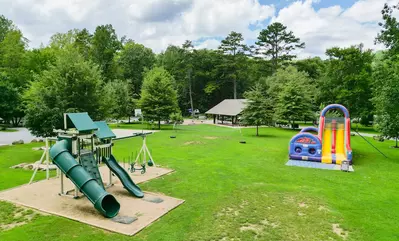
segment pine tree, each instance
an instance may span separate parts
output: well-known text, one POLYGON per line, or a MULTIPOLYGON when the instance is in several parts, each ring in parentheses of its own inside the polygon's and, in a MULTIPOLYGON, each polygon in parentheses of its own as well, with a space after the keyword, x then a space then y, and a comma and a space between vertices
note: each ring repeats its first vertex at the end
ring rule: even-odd
POLYGON ((233 93, 234 99, 237 99, 237 85, 238 73, 241 66, 244 61, 243 58, 245 55, 245 53, 250 49, 243 43, 244 39, 241 34, 233 31, 223 40, 222 39, 219 49, 225 55, 225 59, 224 68, 227 73, 227 77, 232 80, 233 84, 233 93))
POLYGON ((272 62, 273 72, 275 72, 281 63, 285 61, 290 61, 297 56, 292 53, 296 48, 305 48, 305 43, 300 41, 300 38, 295 37, 294 33, 291 31, 287 32, 287 27, 282 24, 278 22, 275 22, 267 27, 267 28, 261 31, 258 37, 257 45, 256 54, 266 58, 270 57, 272 62))
POLYGON ((158 127, 160 130, 160 122, 163 120, 168 120, 170 115, 178 110, 177 93, 172 84, 173 82, 173 78, 164 68, 160 67, 156 67, 151 70, 145 74, 141 95, 141 98, 139 102, 145 119, 150 120, 154 120, 158 122, 158 127))
POLYGON ((247 125, 256 125, 256 136, 260 135, 259 134, 259 126, 264 124, 268 124, 272 121, 273 113, 273 108, 271 99, 266 96, 265 92, 260 84, 256 84, 252 89, 244 93, 244 95, 247 100, 247 104, 245 108, 242 113, 243 123, 247 125))

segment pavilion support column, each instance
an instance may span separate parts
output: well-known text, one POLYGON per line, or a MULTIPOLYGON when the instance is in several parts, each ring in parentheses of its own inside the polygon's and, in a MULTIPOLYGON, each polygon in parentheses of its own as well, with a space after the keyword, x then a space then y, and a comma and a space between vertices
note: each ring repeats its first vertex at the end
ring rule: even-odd
POLYGON ((223 114, 221 120, 222 118, 222 124, 224 124, 224 117, 223 114))
POLYGON ((216 119, 217 115, 213 115, 213 124, 216 124, 216 119))

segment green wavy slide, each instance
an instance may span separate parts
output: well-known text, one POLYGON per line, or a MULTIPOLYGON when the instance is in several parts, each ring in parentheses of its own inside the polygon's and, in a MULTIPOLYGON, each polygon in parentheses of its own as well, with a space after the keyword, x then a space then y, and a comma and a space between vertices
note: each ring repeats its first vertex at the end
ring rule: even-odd
POLYGON ((130 177, 130 176, 124 168, 120 166, 113 155, 112 155, 108 158, 102 157, 102 160, 108 167, 120 180, 127 191, 134 196, 140 198, 144 197, 144 193, 142 191, 133 181, 130 177))

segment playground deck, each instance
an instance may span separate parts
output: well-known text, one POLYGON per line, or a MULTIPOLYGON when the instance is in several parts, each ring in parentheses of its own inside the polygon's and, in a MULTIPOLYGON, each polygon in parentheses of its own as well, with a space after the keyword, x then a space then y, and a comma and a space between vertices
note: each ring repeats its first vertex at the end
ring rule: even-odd
MULTIPOLYGON (((113 176, 114 185, 106 190, 116 197, 121 206, 118 217, 128 217, 137 218, 137 220, 129 224, 123 224, 104 217, 93 207, 92 203, 83 196, 77 199, 59 196, 60 188, 60 182, 59 178, 54 178, 37 182, 30 185, 24 185, 11 189, 0 192, 0 199, 39 210, 48 213, 64 217, 84 223, 111 231, 127 235, 133 235, 141 230, 184 202, 184 200, 174 198, 157 193, 145 192, 145 197, 141 199, 131 196, 122 186, 119 180, 113 176)), ((139 172, 130 174, 133 180, 137 183, 145 182, 173 172, 173 170, 156 167, 150 167, 144 175, 139 172)), ((109 180, 109 172, 107 167, 103 166, 99 168, 105 183, 109 180)), ((65 181, 65 186, 66 190, 73 189, 73 184, 69 181, 65 181)))

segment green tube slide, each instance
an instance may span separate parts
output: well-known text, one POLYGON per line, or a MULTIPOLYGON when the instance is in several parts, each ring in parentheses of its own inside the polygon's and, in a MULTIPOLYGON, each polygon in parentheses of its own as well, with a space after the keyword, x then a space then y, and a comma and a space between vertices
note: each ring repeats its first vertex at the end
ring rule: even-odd
POLYGON ((68 143, 65 139, 56 143, 50 150, 50 156, 53 161, 58 167, 79 189, 94 205, 95 208, 103 215, 108 218, 114 217, 119 213, 120 205, 114 196, 105 191, 91 175, 79 164, 69 152, 67 146, 68 148, 68 143))

